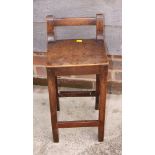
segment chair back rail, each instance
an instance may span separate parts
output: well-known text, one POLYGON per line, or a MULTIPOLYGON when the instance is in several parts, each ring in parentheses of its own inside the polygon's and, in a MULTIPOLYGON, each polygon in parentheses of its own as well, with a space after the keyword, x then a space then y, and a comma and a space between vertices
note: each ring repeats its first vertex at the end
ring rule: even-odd
POLYGON ((91 25, 96 25, 96 39, 98 40, 102 40, 104 39, 103 35, 104 29, 104 21, 103 14, 98 14, 97 13, 96 18, 92 17, 83 17, 79 18, 75 17, 71 18, 72 17, 68 18, 54 18, 54 16, 53 15, 49 15, 46 17, 47 25, 47 37, 48 43, 51 42, 55 41, 54 31, 54 27, 57 26, 74 26, 91 25))

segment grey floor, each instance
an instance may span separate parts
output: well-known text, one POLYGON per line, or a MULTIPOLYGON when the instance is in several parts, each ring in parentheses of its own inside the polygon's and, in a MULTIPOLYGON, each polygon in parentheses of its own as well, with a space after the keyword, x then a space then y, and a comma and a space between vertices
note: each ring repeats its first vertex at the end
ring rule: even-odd
MULTIPOLYGON (((107 95, 106 117, 105 132, 105 137, 104 142, 98 142, 97 135, 98 135, 96 127, 79 128, 75 128, 59 129, 59 143, 53 143, 52 138, 52 131, 50 121, 50 116, 48 94, 47 87, 39 86, 34 86, 34 145, 34 155, 96 155, 94 154, 101 155, 121 155, 121 145, 122 147, 121 136, 122 131, 121 122, 122 110, 121 106, 121 102, 122 96, 120 95, 107 95)), ((87 98, 87 97, 80 98, 80 97, 74 98, 60 98, 60 106, 61 110, 58 113, 58 120, 75 120, 98 119, 98 112, 94 108, 95 98, 91 97, 87 98)), ((62 89, 69 90, 66 88, 59 88, 62 89)))

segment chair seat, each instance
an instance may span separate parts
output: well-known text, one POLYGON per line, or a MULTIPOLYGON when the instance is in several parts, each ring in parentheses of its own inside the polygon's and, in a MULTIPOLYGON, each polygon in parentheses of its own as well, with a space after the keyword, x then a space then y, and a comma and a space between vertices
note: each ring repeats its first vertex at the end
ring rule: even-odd
POLYGON ((104 42, 100 40, 91 39, 89 40, 85 39, 87 40, 82 40, 82 42, 76 42, 76 40, 60 40, 50 43, 48 43, 47 62, 47 67, 55 68, 60 67, 69 67, 84 66, 103 65, 107 65, 108 63, 107 56, 105 51, 104 42))

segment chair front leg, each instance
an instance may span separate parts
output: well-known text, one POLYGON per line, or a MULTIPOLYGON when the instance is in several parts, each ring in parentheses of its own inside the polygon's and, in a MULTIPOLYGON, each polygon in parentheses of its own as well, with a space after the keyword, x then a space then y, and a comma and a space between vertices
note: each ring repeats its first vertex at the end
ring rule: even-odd
POLYGON ((105 117, 106 101, 106 97, 107 83, 108 67, 109 66, 105 66, 104 68, 103 66, 103 73, 100 74, 99 77, 100 82, 99 83, 100 92, 99 101, 99 119, 98 134, 98 139, 99 141, 103 141, 104 137, 104 131, 105 117))
POLYGON ((51 120, 52 127, 53 137, 53 141, 55 142, 59 142, 58 128, 57 121, 57 99, 56 84, 56 80, 55 76, 51 71, 50 69, 47 69, 47 73, 48 85, 49 96, 50 104, 51 120))

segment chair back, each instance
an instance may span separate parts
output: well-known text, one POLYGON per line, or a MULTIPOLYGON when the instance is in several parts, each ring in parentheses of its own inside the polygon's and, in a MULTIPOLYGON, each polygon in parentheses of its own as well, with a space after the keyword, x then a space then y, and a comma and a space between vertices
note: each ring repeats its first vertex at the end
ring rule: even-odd
POLYGON ((54 27, 59 26, 75 26, 92 25, 96 25, 96 39, 98 40, 102 40, 104 39, 103 35, 104 29, 104 19, 103 14, 97 14, 95 19, 95 17, 82 17, 78 18, 76 17, 70 18, 72 17, 68 18, 54 18, 54 16, 50 15, 49 14, 46 18, 47 24, 47 38, 48 42, 52 42, 55 41, 54 28, 54 27))

